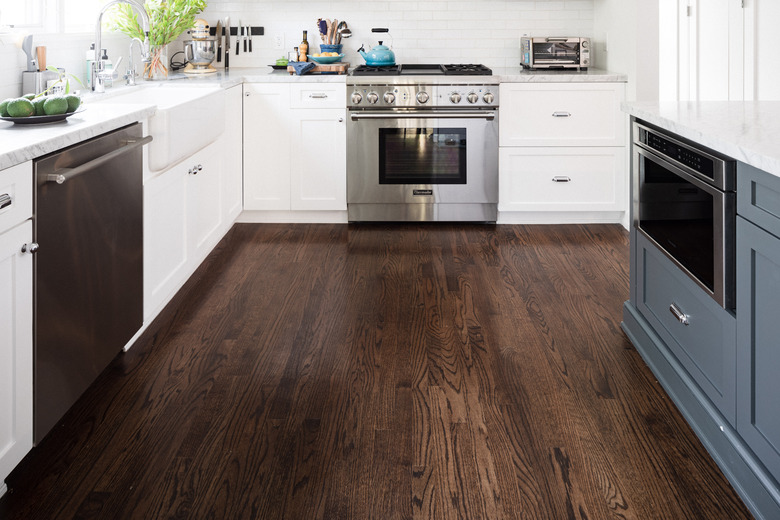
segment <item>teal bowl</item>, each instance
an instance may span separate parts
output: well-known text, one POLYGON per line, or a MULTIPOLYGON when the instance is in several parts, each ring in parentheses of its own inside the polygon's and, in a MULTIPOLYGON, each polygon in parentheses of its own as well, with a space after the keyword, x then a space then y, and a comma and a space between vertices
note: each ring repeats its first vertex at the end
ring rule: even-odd
POLYGON ((338 56, 317 57, 309 55, 308 58, 313 61, 319 64, 330 64, 340 62, 344 56, 344 54, 341 54, 338 56))
POLYGON ((341 54, 343 46, 343 44, 321 44, 319 45, 320 49, 320 53, 331 52, 335 52, 341 54))

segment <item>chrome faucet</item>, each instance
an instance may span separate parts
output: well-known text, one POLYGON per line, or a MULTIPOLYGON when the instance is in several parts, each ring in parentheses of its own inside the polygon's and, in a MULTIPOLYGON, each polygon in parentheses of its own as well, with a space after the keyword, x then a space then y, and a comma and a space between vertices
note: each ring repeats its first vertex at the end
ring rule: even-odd
POLYGON ((95 92, 105 92, 105 80, 107 76, 104 72, 105 68, 105 64, 100 56, 102 41, 102 19, 104 12, 116 4, 125 3, 131 6, 139 15, 141 19, 141 24, 145 38, 141 46, 142 50, 142 61, 149 62, 149 41, 148 37, 150 28, 150 22, 148 14, 143 6, 142 2, 138 0, 111 0, 103 6, 98 16, 95 35, 95 49, 96 55, 92 65, 91 77, 92 79, 92 90, 95 92))
MULTIPOLYGON (((136 84, 135 78, 139 75, 138 74, 135 69, 135 64, 134 60, 133 49, 134 43, 138 43, 141 49, 142 55, 144 57, 144 43, 138 38, 132 38, 129 48, 129 58, 128 67, 124 76, 124 78, 126 81, 126 85, 131 86, 136 84)), ((147 57, 145 61, 148 61, 148 57, 147 57)))

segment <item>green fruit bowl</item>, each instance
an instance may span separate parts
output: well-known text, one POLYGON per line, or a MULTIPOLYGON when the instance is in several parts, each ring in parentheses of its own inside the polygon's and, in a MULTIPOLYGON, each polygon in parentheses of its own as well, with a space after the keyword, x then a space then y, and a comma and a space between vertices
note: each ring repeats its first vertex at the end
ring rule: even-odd
POLYGON ((34 116, 20 117, 0 116, 0 120, 12 122, 15 124, 26 125, 31 125, 51 123, 60 122, 73 115, 84 111, 85 108, 81 107, 73 112, 63 114, 34 116))

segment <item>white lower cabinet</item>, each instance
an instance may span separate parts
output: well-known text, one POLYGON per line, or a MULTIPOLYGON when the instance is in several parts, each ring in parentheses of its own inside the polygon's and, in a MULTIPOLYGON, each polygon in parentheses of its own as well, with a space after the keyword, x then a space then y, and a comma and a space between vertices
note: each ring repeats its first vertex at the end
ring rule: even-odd
POLYGON ((296 220, 296 213, 308 212, 309 217, 316 211, 321 216, 336 212, 346 218, 346 88, 344 84, 315 83, 301 84, 274 83, 270 84, 244 84, 244 209, 261 220, 296 220))
MULTIPOLYGON (((229 229, 241 210, 241 126, 236 124, 234 129, 228 125, 222 136, 216 141, 192 156, 146 182, 144 188, 144 322, 149 323, 185 282, 229 229)), ((229 110, 240 113, 241 99, 241 86, 228 89, 226 102, 229 110)))
POLYGON ((627 122, 620 110, 625 88, 623 83, 502 83, 500 87, 499 164, 499 221, 506 223, 626 222, 628 202, 628 185, 629 165, 626 153, 627 122))
POLYGON ((0 289, 0 374, 0 496, 5 492, 4 480, 32 447, 33 440, 33 260, 29 246, 32 242, 32 165, 28 162, 0 171, 0 289))

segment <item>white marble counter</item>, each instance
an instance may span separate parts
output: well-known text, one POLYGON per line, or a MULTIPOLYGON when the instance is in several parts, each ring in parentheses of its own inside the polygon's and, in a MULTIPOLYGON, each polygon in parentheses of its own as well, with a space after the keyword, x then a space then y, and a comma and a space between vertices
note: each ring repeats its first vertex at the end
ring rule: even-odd
POLYGON ((83 111, 71 116, 63 122, 40 125, 16 125, 11 122, 0 121, 0 170, 80 142, 143 119, 155 113, 155 107, 147 105, 114 105, 107 103, 97 103, 85 102, 83 111))
POLYGON ((627 103, 622 106, 623 110, 631 115, 677 134, 738 160, 780 177, 780 101, 743 102, 739 101, 713 101, 709 102, 643 102, 627 103))
POLYGON ((499 80, 504 83, 568 83, 611 82, 627 82, 627 75, 616 73, 594 68, 590 68, 586 71, 562 70, 526 70, 518 66, 510 68, 493 68, 493 74, 499 77, 499 80))

